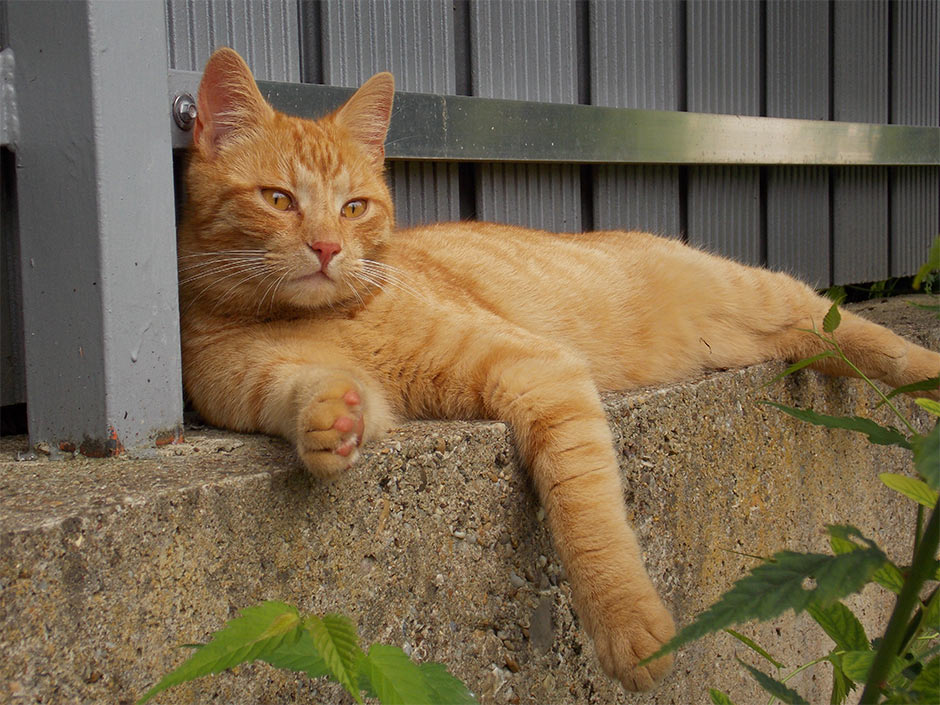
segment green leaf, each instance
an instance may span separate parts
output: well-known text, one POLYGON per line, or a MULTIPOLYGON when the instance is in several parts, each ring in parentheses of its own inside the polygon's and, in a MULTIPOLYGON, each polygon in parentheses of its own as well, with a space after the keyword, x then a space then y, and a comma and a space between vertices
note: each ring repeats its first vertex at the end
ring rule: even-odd
POLYGON ((936 504, 938 497, 938 493, 930 488, 926 483, 920 480, 903 475, 892 473, 882 473, 878 476, 886 486, 900 493, 918 503, 927 507, 932 507, 936 504))
POLYGON ((864 628, 852 611, 841 602, 834 602, 825 606, 814 603, 808 604, 806 610, 834 642, 838 649, 846 651, 857 650, 864 650, 870 648, 864 628))
POLYGON ((734 705, 729 696, 720 690, 714 689, 709 689, 710 698, 713 705, 734 705))
MULTIPOLYGON (((940 403, 927 398, 922 397, 915 399, 915 403, 926 410, 934 416, 940 416, 940 403)), ((938 387, 937 381, 939 378, 935 378, 927 381, 934 382, 933 386, 926 388, 932 390, 938 387)), ((907 385, 911 387, 915 385, 907 385)))
POLYGON ((850 417, 838 417, 821 414, 811 410, 796 409, 774 402, 762 400, 760 403, 772 406, 800 420, 813 424, 829 428, 850 430, 866 434, 872 443, 883 445, 897 445, 907 449, 911 449, 911 444, 905 436, 894 427, 884 427, 866 418, 854 416, 850 417))
POLYGON ((920 476, 927 482, 928 486, 934 490, 940 489, 940 422, 925 436, 918 436, 913 439, 914 453, 914 466, 920 476))
POLYGON ((919 269, 913 280, 912 285, 914 289, 919 289, 920 285, 932 271, 940 269, 940 235, 935 240, 929 252, 927 260, 919 269))
POLYGON ((751 619, 768 620, 790 609, 800 613, 811 602, 825 605, 861 589, 886 559, 880 549, 869 542, 869 546, 839 555, 805 554, 786 551, 779 552, 773 556, 773 561, 756 566, 748 575, 739 580, 710 607, 654 654, 640 663, 655 659, 705 635, 751 619), (804 587, 804 581, 815 580, 815 586, 804 587))
POLYGON ((763 689, 785 704, 792 705, 808 705, 810 704, 797 693, 779 681, 769 676, 758 669, 751 666, 740 659, 736 659, 747 670, 763 689))
POLYGON ((398 647, 374 643, 370 648, 368 653, 359 663, 360 672, 369 683, 369 690, 385 705, 432 705, 432 700, 421 669, 398 647))
POLYGON ((830 698, 830 705, 842 705, 848 696, 849 692, 855 688, 855 684, 845 675, 841 668, 841 663, 840 658, 831 653, 829 660, 833 668, 833 685, 830 698))
POLYGON ((428 662, 418 665, 424 679, 432 702, 436 705, 477 705, 477 701, 464 683, 452 675, 442 663, 428 662))
MULTIPOLYGON (((856 682, 865 682, 867 678, 876 654, 875 651, 867 650, 865 651, 850 651, 842 654, 841 662, 842 668, 847 677, 856 682)), ((906 667, 906 662, 896 656, 889 672, 889 678, 894 676, 906 667)))
POLYGON ((362 702, 357 679, 357 664, 363 653, 358 645, 358 637, 355 625, 347 617, 337 614, 327 614, 322 619, 312 615, 306 618, 304 625, 311 635, 317 651, 325 663, 331 676, 345 688, 358 703, 362 702))
POLYGON ((296 641, 285 641, 272 652, 265 655, 261 659, 275 667, 304 673, 311 678, 317 678, 330 675, 330 671, 317 649, 310 631, 302 630, 296 641))
MULTIPOLYGON (((885 395, 887 400, 902 394, 921 391, 931 391, 940 388, 940 377, 934 377, 892 389, 885 395)), ((884 399, 877 404, 875 408, 879 407, 885 403, 884 399)))
POLYGON ((811 357, 803 359, 791 365, 785 370, 763 385, 765 387, 769 386, 782 379, 820 360, 832 357, 837 357, 837 355, 833 350, 828 350, 811 357))
POLYGON ((776 669, 783 669, 787 667, 775 659, 765 650, 754 641, 748 637, 732 629, 724 629, 725 632, 744 644, 771 663, 776 669))
POLYGON ((839 310, 839 305, 837 302, 832 304, 823 321, 823 331, 827 333, 832 333, 837 329, 841 322, 841 314, 839 310))
POLYGON ((940 657, 933 659, 925 664, 923 670, 911 684, 911 689, 918 693, 923 699, 923 702, 940 702, 940 657))
MULTIPOLYGON (((830 534, 830 544, 834 553, 838 555, 851 552, 861 547, 850 539, 850 535, 861 537, 861 533, 853 527, 844 527, 836 525, 828 527, 830 534)), ((904 577, 900 570, 892 563, 886 560, 884 565, 874 572, 871 580, 899 595, 904 584, 904 577)))
POLYGON ((172 686, 210 674, 217 673, 242 663, 265 657, 285 642, 291 643, 300 636, 300 616, 296 609, 283 603, 271 601, 240 610, 240 616, 226 623, 225 627, 214 634, 208 643, 197 650, 181 665, 169 673, 137 702, 145 702, 156 694, 172 686))

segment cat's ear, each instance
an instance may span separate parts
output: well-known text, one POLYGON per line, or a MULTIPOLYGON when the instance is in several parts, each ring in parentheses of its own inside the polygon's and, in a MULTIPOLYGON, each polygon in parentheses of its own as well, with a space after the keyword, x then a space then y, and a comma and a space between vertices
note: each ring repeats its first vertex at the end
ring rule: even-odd
POLYGON ((374 160, 380 163, 384 160, 384 145, 390 121, 394 94, 394 79, 391 73, 383 72, 375 75, 363 84, 355 93, 334 115, 335 122, 345 128, 351 136, 363 146, 374 160))
POLYGON ((207 155, 212 155, 225 140, 243 130, 255 127, 273 116, 273 110, 260 94, 250 69, 238 53, 228 48, 221 48, 214 52, 207 63, 200 84, 197 102, 197 115, 193 133, 194 144, 207 155))

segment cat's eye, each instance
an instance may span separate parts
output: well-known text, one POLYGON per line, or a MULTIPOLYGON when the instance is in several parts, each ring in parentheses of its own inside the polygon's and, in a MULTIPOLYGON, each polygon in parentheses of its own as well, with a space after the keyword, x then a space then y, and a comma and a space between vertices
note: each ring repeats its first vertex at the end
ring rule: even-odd
POLYGON ((280 190, 271 188, 265 188, 261 190, 262 196, 269 205, 278 210, 285 211, 293 207, 293 200, 291 196, 280 190))
POLYGON ((367 201, 363 199, 355 199, 347 202, 341 209, 341 213, 344 218, 351 219, 359 218, 366 212, 367 206, 367 201))

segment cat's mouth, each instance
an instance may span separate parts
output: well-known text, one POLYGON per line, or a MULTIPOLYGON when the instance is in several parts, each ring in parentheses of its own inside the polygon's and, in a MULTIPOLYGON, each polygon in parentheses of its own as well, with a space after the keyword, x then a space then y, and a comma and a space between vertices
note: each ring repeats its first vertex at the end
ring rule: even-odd
POLYGON ((314 273, 302 275, 292 280, 292 283, 299 284, 316 284, 322 282, 333 282, 333 279, 325 272, 322 270, 314 273))

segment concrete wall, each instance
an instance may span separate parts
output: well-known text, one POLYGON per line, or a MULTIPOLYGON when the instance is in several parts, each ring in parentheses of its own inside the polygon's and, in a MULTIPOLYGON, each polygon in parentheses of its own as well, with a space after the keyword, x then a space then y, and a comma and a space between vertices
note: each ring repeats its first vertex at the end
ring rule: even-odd
MULTIPOLYGON (((707 687, 725 688, 737 702, 756 702, 757 693, 733 657, 749 653, 725 634, 708 638, 681 651, 673 674, 652 694, 628 697, 604 677, 570 607, 569 590, 524 472, 515 462, 510 433, 502 423, 412 423, 371 447, 359 467, 327 487, 308 480, 285 441, 189 428, 185 444, 165 447, 153 460, 14 460, 26 439, 5 438, 0 448, 0 702, 130 703, 184 656, 174 645, 205 639, 238 609, 266 599, 285 600, 309 611, 346 611, 359 623, 364 641, 392 643, 412 651, 416 659, 443 661, 486 703, 682 703, 707 701, 707 687)), ((906 454, 801 424, 754 402, 763 396, 835 414, 869 414, 875 400, 859 383, 803 373, 766 391, 760 386, 782 367, 771 365, 717 374, 674 387, 606 397, 626 488, 625 497, 654 581, 683 625, 755 563, 739 553, 766 555, 783 548, 826 551, 825 523, 851 522, 880 543, 896 562, 907 561, 914 508, 881 485, 876 473, 908 471, 906 454)), ((230 703, 347 702, 336 688, 256 665, 170 690, 157 703, 225 702, 230 703)), ((791 668, 826 653, 832 644, 808 618, 786 616, 764 627, 743 628, 791 668)), ((881 634, 892 599, 872 588, 855 601, 870 638, 881 634)), ((790 682, 812 702, 827 700, 828 676, 821 666, 790 682)), ((938 347, 938 330, 917 310, 900 304, 903 326, 926 329, 938 347)))

